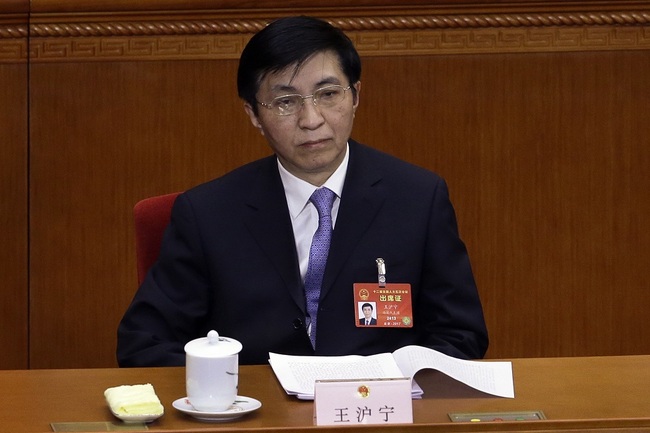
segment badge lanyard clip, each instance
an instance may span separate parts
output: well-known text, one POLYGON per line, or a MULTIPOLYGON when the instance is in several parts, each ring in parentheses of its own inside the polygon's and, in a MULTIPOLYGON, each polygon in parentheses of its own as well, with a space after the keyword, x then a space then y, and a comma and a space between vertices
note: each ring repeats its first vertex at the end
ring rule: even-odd
POLYGON ((376 261, 378 273, 378 283, 380 288, 385 288, 386 286, 386 269, 385 262, 383 258, 377 258, 376 261))

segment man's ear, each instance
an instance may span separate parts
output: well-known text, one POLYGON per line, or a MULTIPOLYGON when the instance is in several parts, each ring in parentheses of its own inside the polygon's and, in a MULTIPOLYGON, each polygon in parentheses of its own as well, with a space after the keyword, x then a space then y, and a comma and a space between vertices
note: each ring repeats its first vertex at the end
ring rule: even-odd
POLYGON ((356 89, 356 92, 354 93, 355 97, 354 95, 353 107, 355 111, 359 104, 360 92, 361 87, 361 83, 362 82, 358 81, 352 86, 356 89))
POLYGON ((258 129, 263 136, 264 134, 263 128, 253 108, 249 103, 245 103, 244 105, 244 109, 254 127, 258 129))

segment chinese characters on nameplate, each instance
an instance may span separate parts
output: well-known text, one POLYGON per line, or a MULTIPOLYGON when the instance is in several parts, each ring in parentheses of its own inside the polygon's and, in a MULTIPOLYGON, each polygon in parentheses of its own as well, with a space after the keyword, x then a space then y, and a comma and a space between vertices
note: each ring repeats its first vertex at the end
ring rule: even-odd
POLYGON ((413 422, 410 378, 394 378, 392 379, 370 379, 350 381, 340 380, 330 380, 316 381, 314 388, 314 424, 319 425, 338 425, 345 426, 367 424, 404 424, 413 422))

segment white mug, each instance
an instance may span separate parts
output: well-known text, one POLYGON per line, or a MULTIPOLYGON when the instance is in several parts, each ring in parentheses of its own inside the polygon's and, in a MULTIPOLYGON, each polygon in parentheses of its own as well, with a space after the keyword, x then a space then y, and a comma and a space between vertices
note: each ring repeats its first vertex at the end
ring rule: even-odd
POLYGON ((216 331, 210 331, 206 337, 193 340, 185 345, 186 359, 186 387, 187 397, 190 403, 197 411, 208 412, 221 412, 227 410, 235 401, 238 388, 238 354, 242 348, 241 343, 236 340, 224 337, 220 337, 216 331))

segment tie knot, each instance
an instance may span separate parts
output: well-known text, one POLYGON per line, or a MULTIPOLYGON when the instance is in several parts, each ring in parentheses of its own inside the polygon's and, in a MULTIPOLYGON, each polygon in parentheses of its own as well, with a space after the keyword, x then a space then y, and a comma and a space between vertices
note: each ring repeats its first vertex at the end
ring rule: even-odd
POLYGON ((318 189, 311 195, 310 200, 315 206, 318 212, 320 218, 326 215, 330 215, 332 206, 335 196, 334 192, 327 188, 323 187, 318 189))

